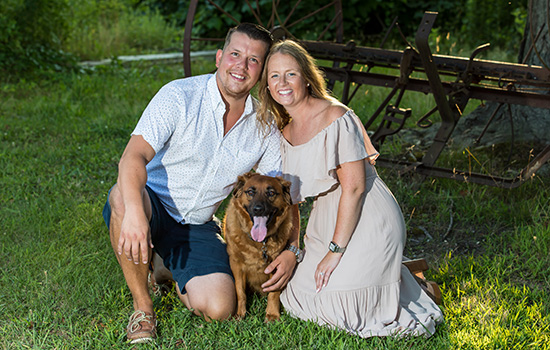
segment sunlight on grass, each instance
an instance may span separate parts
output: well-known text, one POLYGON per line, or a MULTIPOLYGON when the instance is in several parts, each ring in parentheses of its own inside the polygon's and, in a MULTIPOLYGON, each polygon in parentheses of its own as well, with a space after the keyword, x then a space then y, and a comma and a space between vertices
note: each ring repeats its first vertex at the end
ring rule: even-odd
POLYGON ((452 340, 456 347, 462 349, 487 349, 492 348, 521 349, 526 347, 535 348, 545 348, 549 332, 548 316, 543 310, 548 307, 540 299, 532 297, 537 294, 524 285, 507 282, 514 269, 513 264, 513 258, 501 257, 453 258, 449 255, 446 260, 447 264, 440 267, 440 273, 444 275, 449 273, 452 281, 447 281, 444 287, 448 292, 449 299, 445 299, 445 313, 447 322, 453 334, 452 340), (464 269, 468 268, 469 272, 464 269))
MULTIPOLYGON (((132 309, 131 297, 110 246, 101 211, 108 190, 115 181, 118 161, 131 132, 147 103, 162 85, 183 75, 181 66, 130 65, 125 67, 114 64, 82 74, 57 76, 38 82, 25 81, 0 88, 0 175, 3 182, 0 191, 0 257, 3 263, 0 278, 1 349, 33 348, 38 349, 126 349, 124 328, 132 309)), ((255 296, 251 298, 247 317, 243 321, 205 322, 186 309, 173 292, 153 300, 160 322, 157 348, 272 349, 548 349, 550 331, 549 275, 550 219, 548 178, 540 176, 512 191, 441 179, 429 179, 421 184, 411 176, 400 176, 388 169, 378 171, 401 205, 408 229, 407 253, 427 258, 431 267, 426 276, 438 282, 443 293, 445 322, 431 339, 363 339, 330 329, 293 319, 283 312, 281 323, 263 324, 266 298, 255 296), (433 237, 426 238, 420 226, 433 237)), ((381 97, 370 91, 353 105, 365 117, 381 97)), ((405 147, 398 138, 384 144, 384 153, 399 154, 405 147)), ((415 110, 426 110, 429 99, 412 97, 410 102, 415 110)), ((467 160, 461 152, 455 151, 442 160, 451 164, 467 160)), ((303 205, 302 223, 305 228, 310 202, 303 205)), ((499 158, 497 151, 479 162, 499 158)), ((211 62, 204 62, 204 70, 211 70, 211 62)))

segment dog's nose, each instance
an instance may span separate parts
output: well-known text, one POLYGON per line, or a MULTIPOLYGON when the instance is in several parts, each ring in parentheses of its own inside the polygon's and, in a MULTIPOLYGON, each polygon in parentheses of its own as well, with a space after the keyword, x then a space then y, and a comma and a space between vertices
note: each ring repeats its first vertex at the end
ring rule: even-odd
POLYGON ((253 206, 253 211, 254 215, 260 215, 264 213, 265 211, 265 206, 263 204, 259 203, 253 206))

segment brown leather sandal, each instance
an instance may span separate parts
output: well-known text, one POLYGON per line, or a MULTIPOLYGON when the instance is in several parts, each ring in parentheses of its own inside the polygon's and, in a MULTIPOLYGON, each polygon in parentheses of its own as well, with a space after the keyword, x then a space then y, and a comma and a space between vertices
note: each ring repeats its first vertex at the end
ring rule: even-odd
POLYGON ((136 344, 140 343, 151 342, 156 339, 156 335, 157 322, 155 314, 148 313, 141 310, 137 310, 129 317, 129 322, 127 326, 127 341, 132 344, 136 344))
POLYGON ((409 270, 417 282, 428 296, 438 305, 442 305, 442 297, 440 289, 436 282, 432 281, 427 281, 425 277, 423 272, 428 270, 428 265, 425 259, 417 259, 415 260, 411 260, 403 261, 403 263, 409 270))

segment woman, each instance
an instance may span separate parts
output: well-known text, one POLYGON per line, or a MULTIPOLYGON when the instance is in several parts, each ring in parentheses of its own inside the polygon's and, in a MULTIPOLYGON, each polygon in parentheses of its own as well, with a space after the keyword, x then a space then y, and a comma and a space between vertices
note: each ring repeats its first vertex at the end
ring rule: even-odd
POLYGON ((404 220, 399 206, 392 194, 379 177, 373 165, 378 153, 373 146, 360 121, 354 112, 328 95, 324 78, 309 54, 295 42, 287 40, 272 46, 258 90, 261 103, 260 116, 267 119, 272 113, 282 131, 283 174, 292 184, 291 192, 295 204, 310 196, 315 199, 306 231, 304 260, 299 264, 293 277, 281 295, 281 300, 287 312, 296 317, 335 327, 363 337, 394 335, 432 335, 435 331, 435 325, 443 320, 441 311, 422 289, 401 261, 406 232, 404 220))

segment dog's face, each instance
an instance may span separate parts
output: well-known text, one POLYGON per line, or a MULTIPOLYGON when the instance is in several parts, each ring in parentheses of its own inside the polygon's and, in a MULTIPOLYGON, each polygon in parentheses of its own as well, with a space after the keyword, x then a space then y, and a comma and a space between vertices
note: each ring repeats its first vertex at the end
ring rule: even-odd
POLYGON ((252 228, 249 236, 256 242, 263 242, 267 237, 270 231, 269 229, 277 217, 282 214, 291 205, 290 188, 290 182, 282 179, 253 173, 247 173, 238 177, 238 180, 233 192, 233 196, 247 213, 252 223, 252 228))

